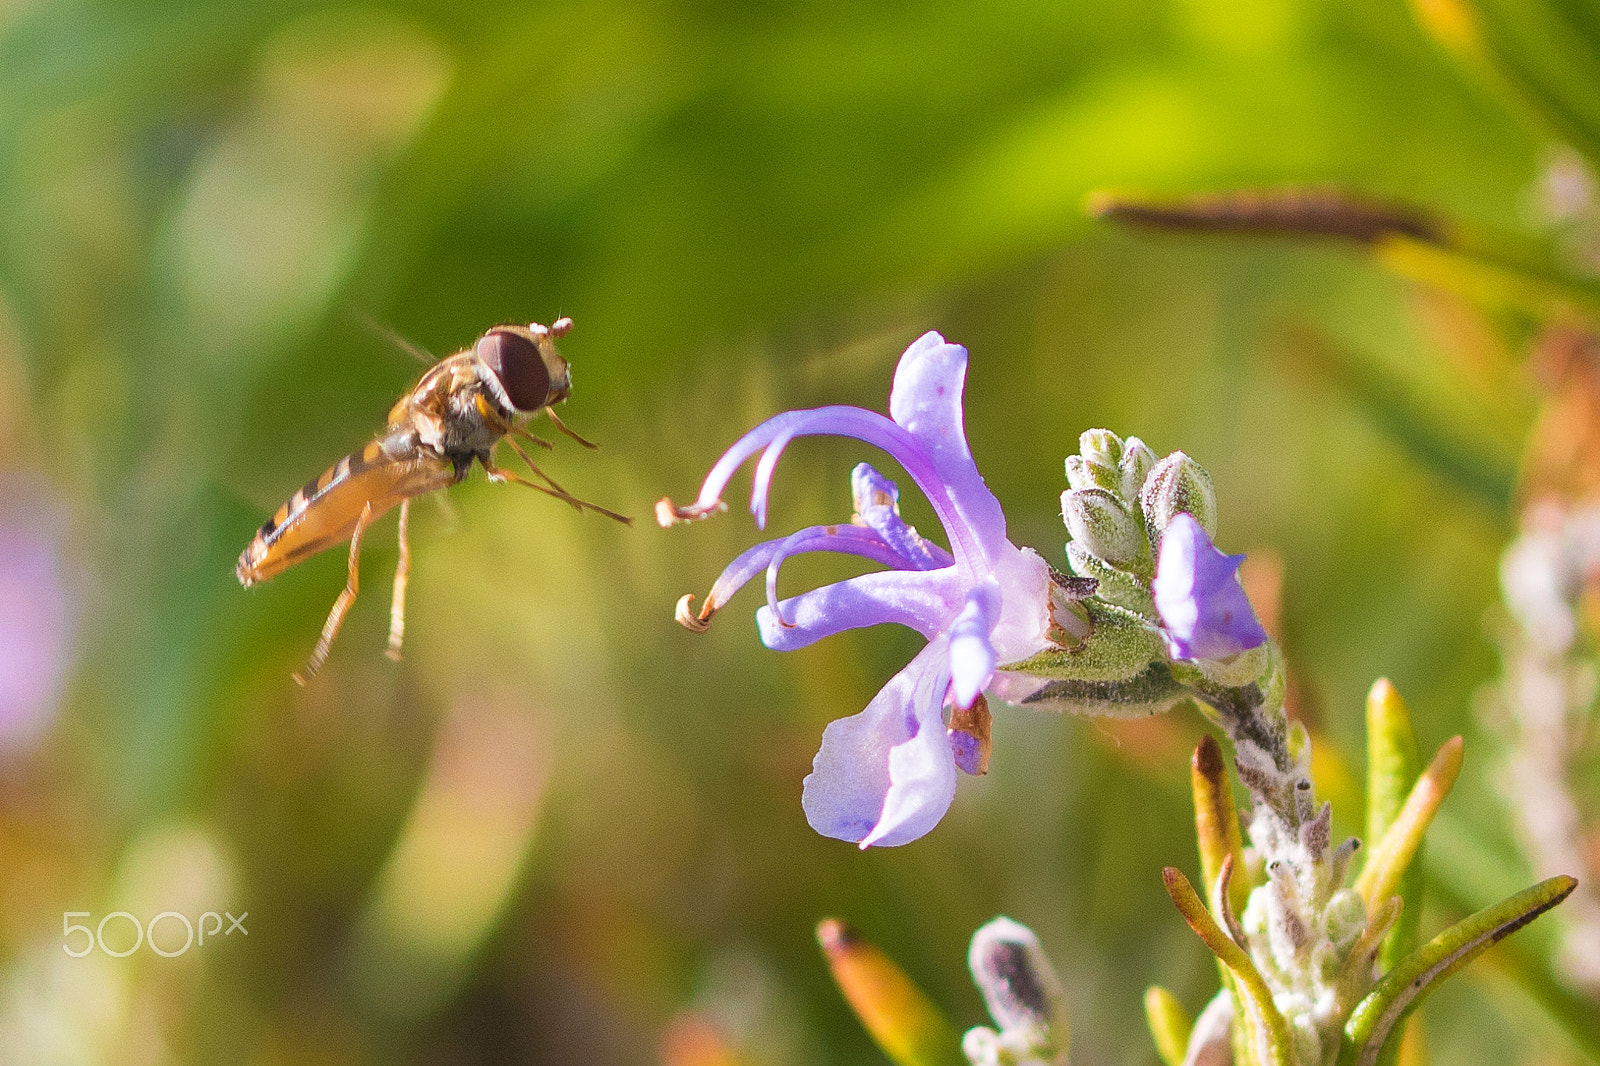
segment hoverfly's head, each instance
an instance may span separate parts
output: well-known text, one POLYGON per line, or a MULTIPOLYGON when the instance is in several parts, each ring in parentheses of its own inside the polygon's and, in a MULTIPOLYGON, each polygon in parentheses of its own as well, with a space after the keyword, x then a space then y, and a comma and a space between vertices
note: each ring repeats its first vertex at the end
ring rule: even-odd
POLYGON ((571 319, 562 318, 549 327, 536 323, 525 326, 508 325, 495 327, 478 339, 474 350, 479 362, 487 373, 488 383, 507 407, 519 413, 533 413, 566 399, 570 391, 570 373, 568 365, 555 346, 555 339, 571 329, 571 319))

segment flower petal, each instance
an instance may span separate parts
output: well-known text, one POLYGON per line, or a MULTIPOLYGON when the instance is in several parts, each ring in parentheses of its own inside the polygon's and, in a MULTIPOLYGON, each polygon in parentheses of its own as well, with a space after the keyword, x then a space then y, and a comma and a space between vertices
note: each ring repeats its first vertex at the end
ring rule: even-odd
POLYGON ((1002 596, 998 581, 991 577, 968 590, 965 603, 949 629, 951 673, 957 705, 964 708, 971 706, 991 679, 998 661, 997 654, 990 641, 990 636, 998 620, 1002 604, 1002 596))
POLYGON ((919 441, 931 459, 947 495, 965 527, 972 530, 986 556, 991 556, 1006 546, 1006 520, 999 503, 986 486, 973 461, 964 433, 962 401, 968 354, 964 347, 947 343, 941 335, 930 330, 909 347, 898 364, 890 400, 890 414, 894 421, 908 430, 919 441))
POLYGON ((1007 551, 999 555, 990 573, 1000 588, 1003 598, 1000 616, 988 637, 1001 662, 1015 662, 1029 657, 1050 646, 1051 600, 1054 583, 1049 565, 1031 548, 1013 548, 1007 542, 1007 551))
POLYGON ((1176 659, 1223 659, 1260 645, 1268 639, 1236 577, 1244 555, 1229 556, 1219 551, 1196 519, 1182 512, 1171 521, 1162 538, 1152 593, 1170 650, 1176 659))
POLYGON ((943 696, 948 685, 946 641, 936 638, 883 688, 863 712, 828 725, 811 773, 805 780, 802 802, 809 824, 823 836, 859 842, 861 847, 900 845, 919 838, 936 825, 950 805, 956 789, 956 768, 943 723, 943 696))
POLYGON ((762 642, 774 650, 785 651, 805 647, 819 639, 845 630, 889 623, 904 625, 931 639, 945 629, 964 602, 965 586, 959 568, 953 566, 935 571, 881 571, 836 582, 783 601, 778 605, 785 624, 780 624, 771 609, 763 606, 756 614, 762 642))

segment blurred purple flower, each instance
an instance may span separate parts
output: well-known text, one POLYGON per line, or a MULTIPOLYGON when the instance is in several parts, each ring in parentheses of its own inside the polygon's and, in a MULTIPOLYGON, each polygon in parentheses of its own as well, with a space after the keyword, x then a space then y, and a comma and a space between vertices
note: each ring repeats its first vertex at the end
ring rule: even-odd
MULTIPOLYGON (((0 513, 0 753, 28 746, 43 729, 54 712, 66 674, 69 639, 69 595, 55 539, 47 529, 50 510, 46 500, 38 507, 7 508, 11 513, 0 513)), ((8 485, 4 495, 14 502, 34 495, 29 486, 8 485)))
POLYGON ((968 352, 931 331, 910 345, 899 362, 890 399, 890 418, 848 405, 782 413, 744 435, 712 468, 694 505, 677 509, 664 499, 656 510, 662 524, 702 517, 723 507, 720 494, 739 465, 760 451, 750 506, 759 526, 764 528, 770 482, 778 457, 793 438, 810 435, 845 435, 876 445, 898 461, 929 500, 949 539, 950 552, 926 541, 899 517, 896 486, 864 462, 851 474, 856 511, 851 525, 816 526, 757 545, 737 557, 718 579, 698 615, 690 615, 687 595, 679 604, 679 621, 697 630, 746 582, 765 569, 768 603, 756 613, 762 641, 774 650, 792 650, 847 629, 894 622, 918 630, 930 642, 859 714, 830 723, 804 787, 803 805, 809 822, 820 834, 869 846, 906 844, 933 829, 953 800, 959 768, 971 774, 982 766, 982 743, 971 732, 946 727, 945 709, 974 707, 1000 663, 1021 660, 1049 647, 1051 570, 1035 552, 1009 543, 1004 513, 977 470, 965 441, 961 403, 968 352), (809 551, 833 551, 865 557, 891 568, 834 583, 779 602, 776 575, 786 557, 809 551))
POLYGON ((1245 555, 1228 556, 1216 548, 1200 522, 1185 512, 1174 517, 1162 536, 1152 593, 1170 652, 1175 659, 1224 659, 1262 644, 1268 639, 1236 577, 1245 555))

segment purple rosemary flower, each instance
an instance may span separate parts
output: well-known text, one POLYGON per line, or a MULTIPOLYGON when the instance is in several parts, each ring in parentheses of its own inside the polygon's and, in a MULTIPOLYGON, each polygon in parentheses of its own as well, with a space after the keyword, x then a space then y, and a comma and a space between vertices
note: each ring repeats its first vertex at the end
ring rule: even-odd
POLYGON ((764 528, 771 476, 784 448, 798 436, 839 434, 880 447, 901 465, 929 500, 950 541, 949 551, 925 540, 899 516, 897 487, 865 462, 851 474, 855 513, 850 525, 815 526, 755 546, 737 557, 719 577, 698 614, 691 614, 689 595, 679 602, 678 621, 697 631, 746 582, 765 571, 767 605, 756 612, 761 639, 774 650, 792 650, 847 629, 892 622, 916 629, 929 643, 859 714, 830 723, 804 787, 803 804, 810 825, 823 835, 869 846, 903 845, 934 828, 954 798, 958 770, 981 773, 987 746, 987 718, 980 698, 1001 663, 1020 661, 1052 645, 1049 637, 1052 572, 1036 552, 1010 544, 1001 505, 983 483, 966 444, 961 403, 968 352, 930 331, 911 344, 899 361, 889 405, 890 417, 847 405, 781 413, 741 437, 712 468, 694 505, 680 508, 663 499, 656 507, 660 524, 698 518, 724 508, 720 495, 738 466, 759 452, 750 509, 764 528), (890 568, 835 583, 780 601, 775 588, 782 561, 808 550, 860 555, 890 568))
POLYGON ((1245 555, 1226 555, 1217 549, 1201 524, 1187 512, 1175 515, 1162 536, 1152 593, 1168 647, 1174 658, 1219 660, 1259 646, 1268 640, 1236 576, 1245 555))

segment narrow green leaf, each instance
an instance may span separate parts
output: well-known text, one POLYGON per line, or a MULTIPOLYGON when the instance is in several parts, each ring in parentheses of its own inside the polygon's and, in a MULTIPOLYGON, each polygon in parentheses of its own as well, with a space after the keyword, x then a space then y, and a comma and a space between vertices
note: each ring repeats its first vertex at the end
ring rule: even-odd
POLYGON ((1367 902, 1369 914, 1381 902, 1397 892, 1402 876, 1411 863, 1429 824, 1459 775, 1462 762, 1463 740, 1458 736, 1446 742, 1417 781, 1401 810, 1382 838, 1376 843, 1354 886, 1367 902))
POLYGON ((942 1013, 901 968, 882 951, 861 938, 843 922, 829 918, 820 923, 816 933, 834 977, 845 998, 876 1043, 897 1066, 968 1066, 960 1048, 960 1037, 942 1013))
POLYGON ((1290 1066, 1288 1024, 1275 1006, 1270 988, 1248 953, 1220 927, 1188 879, 1176 868, 1168 867, 1163 870, 1164 882, 1175 905, 1191 928, 1226 967, 1234 978, 1234 996, 1244 1004, 1244 1021, 1255 1029, 1256 1037, 1251 1043, 1262 1066, 1290 1066))
POLYGON ((1429 1061, 1420 1020, 1413 1016, 1401 1029, 1398 1048, 1395 1054, 1395 1066, 1428 1066, 1429 1061))
POLYGON ((1509 109, 1547 134, 1554 135, 1594 161, 1600 161, 1600 130, 1583 107, 1574 107, 1568 93, 1557 86, 1517 36, 1515 25, 1520 19, 1477 0, 1412 0, 1412 7, 1420 23, 1463 63, 1502 97, 1509 109))
POLYGON ((1600 61, 1581 33, 1576 31, 1557 7, 1542 0, 1471 0, 1484 46, 1524 96, 1548 130, 1589 156, 1591 161, 1600 161, 1600 111, 1592 88, 1600 79, 1600 61))
MULTIPOLYGON (((1366 841, 1380 842, 1399 816, 1421 770, 1420 755, 1407 706, 1389 679, 1379 679, 1370 690, 1367 702, 1368 773, 1366 841)), ((1381 972, 1386 972, 1414 948, 1420 920, 1422 890, 1424 878, 1420 859, 1422 842, 1398 884, 1397 893, 1403 905, 1398 920, 1384 942, 1378 957, 1381 972)))
POLYGON ((1147 1023, 1159 1056, 1165 1066, 1182 1066, 1193 1025, 1193 1020, 1175 996, 1162 986, 1150 986, 1145 995, 1144 1002, 1147 1023))
MULTIPOLYGON (((1191 763, 1191 777, 1202 878, 1207 885, 1216 883, 1221 874, 1225 860, 1231 856, 1236 870, 1242 861, 1243 845, 1237 811, 1220 746, 1214 737, 1207 734, 1196 748, 1191 763)), ((1244 876, 1230 880, 1230 902, 1235 912, 1242 912, 1247 900, 1249 886, 1244 876)))
POLYGON ((1493 944, 1516 931, 1565 898, 1578 884, 1575 879, 1565 875, 1551 878, 1471 916, 1444 931, 1389 972, 1351 1014, 1345 1028, 1345 1037, 1339 1060, 1340 1066, 1376 1066, 1391 1035, 1396 1033, 1430 990, 1493 944))
MULTIPOLYGON (((1406 203, 1376 200, 1338 188, 1243 189, 1167 200, 1137 193, 1098 192, 1089 197, 1085 209, 1096 218, 1160 230, 1241 236, 1339 240, 1366 248, 1378 263, 1395 273, 1491 306, 1507 308, 1540 319, 1573 314, 1600 317, 1600 284, 1567 268, 1544 242, 1447 218, 1406 203)), ((1430 5, 1451 6, 1455 0, 1420 0, 1430 5)))
MULTIPOLYGON (((1505 942, 1490 956, 1483 960, 1486 966, 1527 996, 1546 1020, 1565 1035, 1571 1046, 1590 1066, 1600 1066, 1600 1004, 1569 987, 1553 974, 1547 960, 1532 945, 1531 938, 1517 938, 1505 942)), ((1467 913, 1471 905, 1440 871, 1441 857, 1434 855, 1429 872, 1430 892, 1448 911, 1467 913)))
POLYGON ((1591 282, 1569 276, 1560 269, 1534 259, 1466 241, 1441 244, 1396 235, 1379 240, 1372 252, 1379 263, 1396 273, 1486 305, 1518 311, 1542 320, 1578 313, 1592 320, 1600 316, 1600 288, 1591 282))
POLYGON ((1240 189, 1216 193, 1170 197, 1097 189, 1085 198, 1084 209, 1090 217, 1161 230, 1237 235, 1330 238, 1367 245, 1388 236, 1403 235, 1436 242, 1443 239, 1443 225, 1430 214, 1403 202, 1380 200, 1339 188, 1317 187, 1240 189))
POLYGON ((1371 914, 1366 928, 1348 953, 1335 982, 1336 1010, 1345 1017, 1371 988, 1373 970, 1383 938, 1403 913, 1403 905, 1399 896, 1390 896, 1371 914))
POLYGON ((1381 678, 1374 683, 1367 698, 1368 784, 1367 837, 1372 841, 1380 840, 1399 815, 1421 769, 1420 756, 1407 706, 1389 679, 1381 678))

